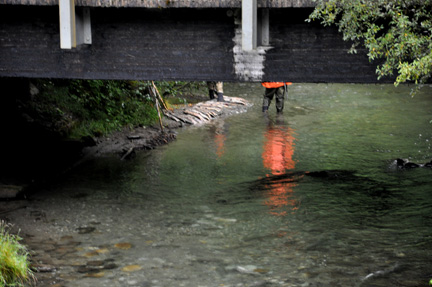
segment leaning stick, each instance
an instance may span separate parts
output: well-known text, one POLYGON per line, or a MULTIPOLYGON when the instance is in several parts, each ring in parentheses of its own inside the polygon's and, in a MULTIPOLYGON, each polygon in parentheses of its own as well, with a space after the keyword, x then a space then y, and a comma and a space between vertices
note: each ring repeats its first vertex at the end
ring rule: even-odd
POLYGON ((158 97, 157 99, 156 94, 153 88, 150 89, 152 93, 155 100, 155 103, 158 115, 160 126, 162 131, 164 130, 161 117, 160 111, 158 97))
POLYGON ((158 90, 156 86, 152 80, 152 84, 154 88, 156 91, 157 95, 159 99, 162 103, 164 109, 167 110, 168 110, 168 109, 164 101, 160 95, 158 90))

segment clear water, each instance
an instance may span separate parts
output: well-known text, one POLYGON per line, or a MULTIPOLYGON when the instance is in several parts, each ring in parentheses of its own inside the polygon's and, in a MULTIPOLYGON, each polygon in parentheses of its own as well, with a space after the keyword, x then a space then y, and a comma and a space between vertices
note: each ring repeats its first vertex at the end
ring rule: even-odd
POLYGON ((432 170, 424 168, 402 171, 388 168, 394 158, 408 158, 414 162, 424 163, 432 159, 431 143, 432 139, 432 87, 426 87, 413 98, 409 95, 410 87, 395 88, 390 85, 299 84, 291 86, 283 115, 276 115, 274 101, 267 116, 261 113, 261 97, 264 90, 259 84, 225 84, 226 95, 244 97, 255 104, 247 113, 213 121, 207 125, 180 130, 176 141, 151 151, 140 152, 134 160, 120 161, 116 158, 99 159, 85 165, 52 188, 35 195, 37 200, 32 207, 44 211, 48 219, 45 228, 60 235, 74 234, 81 242, 79 256, 90 250, 105 247, 110 251, 97 256, 104 258, 114 258, 120 268, 105 272, 101 278, 77 277, 65 281, 65 286, 427 286, 432 276, 432 170), (76 227, 95 226, 97 232, 76 236, 76 227), (128 242, 133 246, 127 250, 116 250, 112 246, 120 242, 128 242), (139 271, 127 272, 121 269, 129 265, 138 265, 139 271))

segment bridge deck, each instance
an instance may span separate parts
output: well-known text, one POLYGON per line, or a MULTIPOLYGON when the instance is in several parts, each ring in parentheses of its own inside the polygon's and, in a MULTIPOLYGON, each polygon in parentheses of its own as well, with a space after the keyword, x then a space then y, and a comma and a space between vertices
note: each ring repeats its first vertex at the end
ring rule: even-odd
MULTIPOLYGON (((75 0, 76 6, 97 7, 131 7, 154 8, 241 8, 241 0, 143 0, 75 0)), ((257 6, 261 8, 299 8, 314 7, 313 1, 309 0, 257 0, 257 6)), ((58 5, 59 0, 0 0, 0 4, 21 5, 28 5, 49 6, 58 5)))
MULTIPOLYGON (((313 8, 300 8, 268 9, 268 43, 262 43, 252 50, 242 49, 242 22, 239 13, 221 5, 241 5, 240 0, 178 0, 171 3, 194 6, 209 4, 222 8, 202 8, 144 9, 140 7, 124 9, 112 7, 78 7, 77 14, 91 10, 91 42, 79 44, 70 49, 61 49, 59 7, 48 0, 42 5, 2 5, 0 9, 0 77, 104 79, 153 80, 248 82, 271 81, 377 83, 376 64, 369 62, 365 49, 359 48, 357 54, 347 54, 352 44, 343 40, 336 27, 324 27, 318 23, 305 23, 313 8)), ((74 0, 81 4, 87 1, 94 4, 115 6, 127 0, 74 0)), ((158 4, 167 4, 167 0, 129 0, 128 5, 139 2, 146 7, 158 4)), ((257 0, 261 4, 284 5, 307 2, 283 0, 267 1, 257 0)), ((5 2, 24 3, 37 0, 0 0, 0 5, 5 2)), ((388 81, 392 79, 384 79, 379 82, 388 81)))

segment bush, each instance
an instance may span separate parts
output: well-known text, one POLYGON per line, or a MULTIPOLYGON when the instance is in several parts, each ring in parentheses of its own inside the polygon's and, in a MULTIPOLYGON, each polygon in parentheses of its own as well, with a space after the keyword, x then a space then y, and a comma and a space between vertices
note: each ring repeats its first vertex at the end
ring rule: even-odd
MULTIPOLYGON (((86 80, 39 79, 32 81, 38 92, 29 99, 24 99, 21 103, 22 113, 28 115, 31 122, 36 123, 43 128, 48 131, 66 138, 78 139, 87 136, 102 136, 125 127, 146 126, 156 123, 158 118, 157 111, 154 105, 154 100, 150 95, 149 89, 153 84, 148 81, 86 80)), ((184 104, 187 100, 179 97, 187 97, 189 102, 194 97, 190 96, 205 88, 205 82, 155 82, 160 94, 175 100, 179 100, 184 104)))
POLYGON ((28 259, 29 255, 26 247, 18 242, 22 239, 17 235, 9 234, 10 225, 1 220, 0 225, 0 287, 9 286, 24 286, 24 284, 34 281, 34 276, 29 267, 29 263, 28 259))
POLYGON ((35 122, 52 132, 68 138, 80 138, 86 136, 101 136, 128 126, 149 125, 157 121, 157 113, 152 100, 148 95, 137 91, 129 85, 129 81, 97 80, 43 80, 33 82, 38 89, 39 93, 23 104, 25 111, 35 122))
POLYGON ((370 62, 378 59, 376 72, 379 78, 391 76, 396 73, 395 85, 406 82, 414 82, 418 89, 423 84, 429 82, 432 76, 432 0, 418 1, 408 0, 404 1, 396 0, 365 1, 361 0, 314 0, 317 5, 307 21, 317 20, 326 26, 335 24, 343 35, 344 40, 354 42, 350 52, 356 53, 356 47, 364 45, 368 52, 370 62))

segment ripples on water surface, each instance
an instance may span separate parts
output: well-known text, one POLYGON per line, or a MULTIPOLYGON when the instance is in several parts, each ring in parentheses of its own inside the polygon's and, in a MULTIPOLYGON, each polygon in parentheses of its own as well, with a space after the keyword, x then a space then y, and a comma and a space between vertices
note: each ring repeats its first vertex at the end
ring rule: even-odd
MULTIPOLYGON (((426 162, 432 159, 431 149, 432 89, 428 87, 411 99, 408 86, 397 89, 390 85, 295 84, 291 87, 283 116, 276 116, 274 101, 267 116, 260 113, 263 88, 257 84, 226 84, 226 95, 243 97, 255 103, 249 112, 205 125, 180 131, 177 141, 149 152, 140 152, 133 161, 120 162, 116 159, 101 159, 86 166, 56 191, 86 190, 89 195, 82 201, 94 207, 82 210, 79 218, 95 218, 102 223, 99 228, 104 235, 96 240, 110 243, 123 240, 133 243, 136 248, 125 260, 144 265, 158 257, 163 265, 130 275, 127 282, 147 282, 145 286, 426 286, 432 275, 432 169, 397 171, 388 168, 391 160, 399 157, 408 158, 415 162, 426 162)), ((122 286, 123 279, 114 278, 110 281, 113 286, 122 286)))

